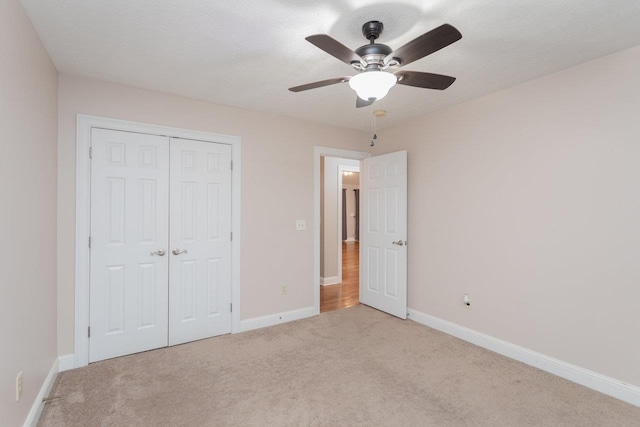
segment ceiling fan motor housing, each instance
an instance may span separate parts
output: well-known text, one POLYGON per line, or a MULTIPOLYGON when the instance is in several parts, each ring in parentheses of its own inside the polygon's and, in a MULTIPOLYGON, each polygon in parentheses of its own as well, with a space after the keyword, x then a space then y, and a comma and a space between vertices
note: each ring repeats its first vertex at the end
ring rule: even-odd
POLYGON ((393 50, 388 46, 383 44, 374 44, 376 43, 362 46, 355 50, 356 54, 363 58, 367 65, 366 69, 376 68, 380 68, 383 64, 384 60, 393 50))

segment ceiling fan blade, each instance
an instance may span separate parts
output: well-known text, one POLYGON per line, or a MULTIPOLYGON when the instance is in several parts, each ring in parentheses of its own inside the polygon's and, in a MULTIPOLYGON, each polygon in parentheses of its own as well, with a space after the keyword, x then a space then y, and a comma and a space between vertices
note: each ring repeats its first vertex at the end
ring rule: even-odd
POLYGON ((406 65, 416 60, 420 59, 437 51, 461 39, 462 35, 456 28, 448 24, 444 24, 420 36, 394 51, 385 58, 385 65, 389 63, 394 58, 400 62, 400 66, 406 65))
POLYGON ((351 77, 349 76, 340 77, 324 80, 306 84, 290 88, 288 89, 293 92, 299 92, 307 90, 326 86, 334 84, 348 82, 351 77))
POLYGON ((376 98, 369 98, 369 100, 363 100, 362 98, 358 97, 357 96, 356 104, 356 108, 360 108, 368 106, 373 104, 376 100, 376 98))
POLYGON ((353 62, 357 62, 365 66, 367 65, 362 58, 353 51, 328 35, 321 34, 319 35, 314 35, 306 37, 306 40, 313 44, 317 47, 333 56, 343 62, 349 65, 353 62))
POLYGON ((410 71, 399 71, 394 74, 398 79, 397 84, 399 84, 430 89, 443 90, 449 87, 457 78, 438 74, 410 71))

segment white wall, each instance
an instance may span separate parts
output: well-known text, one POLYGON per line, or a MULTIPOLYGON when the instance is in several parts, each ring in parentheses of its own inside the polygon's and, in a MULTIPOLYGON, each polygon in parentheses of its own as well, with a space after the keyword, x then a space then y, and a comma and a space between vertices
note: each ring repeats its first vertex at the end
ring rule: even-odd
POLYGON ((378 132, 377 153, 407 149, 409 154, 408 291, 411 308, 467 327, 553 357, 635 385, 640 385, 640 341, 639 337, 640 313, 640 77, 640 46, 423 117, 418 120, 378 132), (473 310, 465 309, 461 302, 464 293, 473 297, 473 310))
POLYGON ((329 140, 334 147, 358 150, 367 148, 365 133, 267 114, 215 105, 186 98, 61 74, 59 78, 59 148, 58 273, 59 353, 74 353, 74 255, 76 114, 80 113, 238 136, 242 138, 242 186, 241 319, 245 319, 313 306, 313 173, 314 145, 327 146, 329 140), (305 231, 295 231, 295 219, 306 219, 308 225, 305 231), (288 295, 280 295, 280 284, 288 285, 288 295))
MULTIPOLYGON (((329 157, 324 157, 323 194, 323 200, 321 217, 323 238, 321 240, 321 250, 324 254, 321 258, 321 277, 325 279, 338 277, 339 271, 339 253, 338 248, 341 247, 341 240, 338 234, 338 221, 341 220, 341 211, 339 211, 338 197, 342 198, 341 189, 338 184, 339 167, 344 166, 359 167, 359 160, 344 159, 329 157)), ((358 149, 363 152, 366 146, 364 138, 358 149)))
POLYGON ((57 73, 20 3, 16 0, 0 1, 0 125, 2 140, 0 144, 0 193, 3 199, 0 214, 0 401, 0 425, 15 426, 23 424, 56 358, 56 189, 57 73), (20 401, 15 401, 15 380, 19 371, 23 371, 23 394, 20 401))

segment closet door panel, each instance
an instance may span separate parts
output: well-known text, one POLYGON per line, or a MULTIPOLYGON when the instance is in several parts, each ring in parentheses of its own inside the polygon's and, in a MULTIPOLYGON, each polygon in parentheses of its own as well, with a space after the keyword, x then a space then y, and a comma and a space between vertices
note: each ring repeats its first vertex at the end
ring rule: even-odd
POLYGON ((171 138, 170 195, 171 204, 170 247, 169 343, 172 345, 227 333, 231 330, 231 151, 230 145, 171 138))
POLYGON ((168 342, 168 260, 169 164, 169 138, 103 129, 92 129, 91 189, 90 343, 89 358, 91 362, 166 346, 168 342))

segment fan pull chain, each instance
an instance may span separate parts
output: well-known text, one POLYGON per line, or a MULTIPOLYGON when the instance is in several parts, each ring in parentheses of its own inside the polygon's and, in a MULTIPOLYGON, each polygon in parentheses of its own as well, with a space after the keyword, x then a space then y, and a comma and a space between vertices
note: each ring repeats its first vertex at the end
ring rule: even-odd
POLYGON ((377 139, 376 128, 376 116, 375 111, 372 117, 372 131, 373 135, 371 140, 370 143, 370 147, 374 147, 375 143, 375 142, 373 141, 377 139))
POLYGON ((376 119, 379 117, 384 117, 386 114, 386 110, 376 110, 373 112, 372 123, 372 138, 370 142, 370 147, 374 147, 375 146, 375 142, 373 142, 377 139, 376 126, 376 119))

